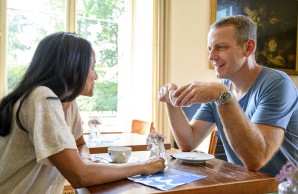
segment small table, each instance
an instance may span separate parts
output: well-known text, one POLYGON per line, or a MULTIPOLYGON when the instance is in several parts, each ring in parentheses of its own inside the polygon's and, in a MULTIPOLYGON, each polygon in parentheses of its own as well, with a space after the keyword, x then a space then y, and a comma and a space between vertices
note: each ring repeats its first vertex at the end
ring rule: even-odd
MULTIPOLYGON (((147 150, 147 146, 146 141, 147 136, 138 134, 136 133, 112 133, 110 134, 101 134, 101 141, 93 142, 91 142, 89 138, 90 134, 85 134, 84 137, 85 140, 90 153, 92 154, 99 153, 107 153, 107 151, 108 147, 113 146, 127 146, 131 147, 133 151, 142 151, 147 150)), ((171 149, 171 144, 166 142, 165 143, 165 149, 171 149)))
MULTIPOLYGON (((139 194, 156 193, 168 193, 179 194, 183 193, 194 194, 206 194, 213 193, 228 194, 235 193, 250 194, 261 193, 263 194, 277 191, 278 183, 273 176, 258 172, 252 172, 241 166, 229 163, 215 158, 207 161, 204 165, 198 164, 186 164, 182 163, 177 159, 173 159, 168 155, 176 152, 173 150, 167 150, 169 167, 208 176, 206 178, 180 186, 167 191, 163 191, 144 185, 126 179, 110 183, 98 185, 99 186, 91 186, 83 189, 93 194, 100 193, 108 194, 121 193, 135 193, 139 194)), ((149 151, 132 152, 132 156, 139 157, 143 159, 148 158, 149 151)))

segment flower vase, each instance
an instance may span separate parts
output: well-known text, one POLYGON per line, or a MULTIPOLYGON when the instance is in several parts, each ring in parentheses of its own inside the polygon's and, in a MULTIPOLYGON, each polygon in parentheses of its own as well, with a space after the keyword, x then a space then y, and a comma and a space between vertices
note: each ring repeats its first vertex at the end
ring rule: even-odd
POLYGON ((166 165, 167 163, 167 159, 165 150, 164 143, 162 142, 152 142, 152 146, 150 150, 150 157, 153 156, 158 156, 162 157, 165 161, 166 165))
POLYGON ((99 127, 101 126, 97 125, 91 125, 90 128, 91 128, 90 139, 91 142, 99 144, 97 143, 101 143, 101 133, 99 127))
POLYGON ((281 182, 278 186, 278 194, 298 194, 298 184, 297 182, 287 181, 283 181, 285 182, 281 182))

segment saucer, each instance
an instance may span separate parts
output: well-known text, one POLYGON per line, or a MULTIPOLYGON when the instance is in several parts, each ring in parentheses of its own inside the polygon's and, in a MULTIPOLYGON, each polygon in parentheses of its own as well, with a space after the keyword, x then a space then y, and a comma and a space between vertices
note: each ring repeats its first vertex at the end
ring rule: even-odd
POLYGON ((185 163, 190 163, 194 164, 203 163, 207 161, 208 160, 215 158, 214 155, 206 154, 207 153, 193 152, 179 152, 172 154, 172 158, 173 157, 180 160, 185 163))
MULTIPOLYGON (((108 154, 95 154, 93 155, 95 156, 91 157, 92 161, 94 161, 98 160, 105 163, 121 164, 125 164, 123 163, 116 163, 112 162, 112 161, 108 154)), ((130 156, 129 160, 126 162, 124 163, 135 163, 140 161, 140 159, 138 157, 130 156)))
MULTIPOLYGON (((140 161, 141 160, 137 157, 134 157, 132 155, 126 163, 135 163, 140 161)), ((110 163, 119 164, 124 164, 122 163, 115 163, 111 161, 110 162, 110 163)))

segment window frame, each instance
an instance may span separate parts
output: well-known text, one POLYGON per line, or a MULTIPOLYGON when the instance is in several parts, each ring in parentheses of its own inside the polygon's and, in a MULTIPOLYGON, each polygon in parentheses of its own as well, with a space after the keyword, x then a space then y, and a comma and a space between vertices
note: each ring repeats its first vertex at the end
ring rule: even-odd
MULTIPOLYGON (((154 121, 157 127, 159 122, 164 122, 161 120, 167 120, 160 117, 161 113, 157 114, 158 110, 161 110, 160 107, 161 106, 157 99, 157 95, 159 88, 164 82, 164 71, 166 68, 164 61, 159 59, 161 52, 164 56, 164 47, 160 44, 166 44, 160 40, 161 33, 163 33, 163 22, 164 18, 159 16, 164 15, 164 1, 154 0, 150 3, 152 3, 152 7, 153 11, 152 15, 152 30, 151 34, 152 38, 152 42, 151 47, 152 51, 152 55, 149 63, 151 64, 151 72, 149 76, 150 82, 147 89, 151 92, 142 95, 143 91, 136 91, 140 89, 131 86, 131 90, 133 94, 135 99, 142 98, 147 102, 150 103, 147 107, 147 113, 143 116, 139 114, 138 109, 140 109, 139 105, 134 105, 133 99, 129 102, 131 107, 130 114, 128 114, 126 120, 133 119, 131 118, 152 121, 154 121)), ((7 39, 4 37, 7 37, 7 0, 1 0, 0 5, 0 75, 0 98, 7 94, 7 66, 6 57, 7 39)), ((65 31, 75 32, 76 26, 76 0, 65 0, 66 6, 66 24, 65 31)), ((133 34, 138 26, 134 25, 135 24, 134 17, 141 17, 140 12, 138 16, 136 10, 138 9, 137 5, 141 6, 140 4, 145 1, 141 0, 129 0, 128 6, 130 6, 132 16, 130 17, 132 25, 131 30, 133 34)), ((131 47, 130 49, 131 55, 130 57, 134 58, 134 37, 131 37, 131 47)), ((139 73, 135 72, 132 72, 136 75, 131 75, 130 79, 133 82, 137 81, 138 77, 134 77, 139 73)), ((136 64, 131 64, 133 69, 133 65, 138 65, 136 64)), ((161 111, 165 111, 164 109, 161 111)))

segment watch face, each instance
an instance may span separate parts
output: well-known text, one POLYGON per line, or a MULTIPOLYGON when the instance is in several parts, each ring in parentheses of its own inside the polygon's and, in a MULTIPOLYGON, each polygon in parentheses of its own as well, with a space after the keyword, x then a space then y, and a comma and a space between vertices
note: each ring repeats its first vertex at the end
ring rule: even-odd
POLYGON ((228 92, 224 92, 222 97, 223 101, 226 101, 230 99, 231 98, 231 94, 228 92))
POLYGON ((232 91, 226 91, 222 92, 219 98, 216 102, 217 105, 221 105, 226 104, 231 102, 233 98, 233 96, 231 92, 232 91))

